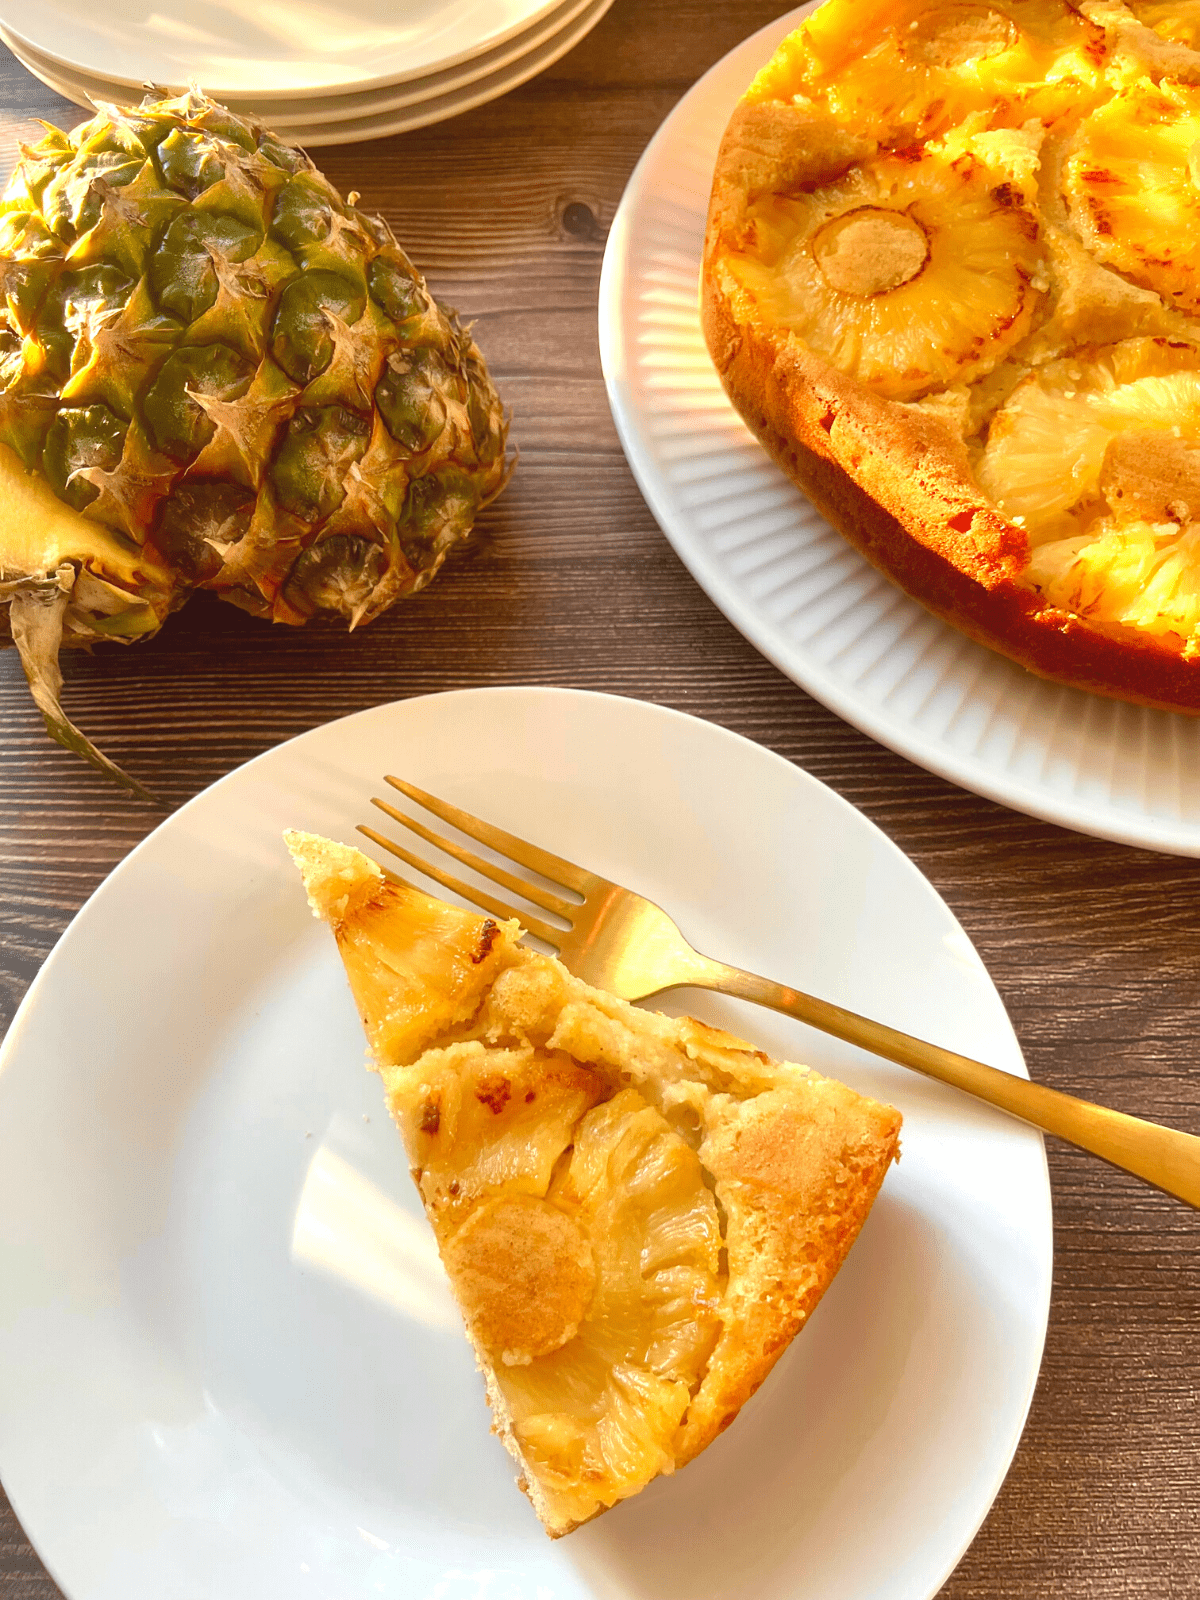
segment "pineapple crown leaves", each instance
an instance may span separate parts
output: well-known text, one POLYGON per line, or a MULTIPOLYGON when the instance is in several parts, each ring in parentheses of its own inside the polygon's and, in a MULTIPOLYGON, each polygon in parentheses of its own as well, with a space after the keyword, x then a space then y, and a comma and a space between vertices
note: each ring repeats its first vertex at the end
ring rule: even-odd
POLYGON ((70 593, 70 601, 64 620, 65 631, 93 636, 98 632, 105 637, 127 642, 157 632, 162 620, 149 600, 132 600, 129 592, 105 581, 83 565, 75 574, 70 593))

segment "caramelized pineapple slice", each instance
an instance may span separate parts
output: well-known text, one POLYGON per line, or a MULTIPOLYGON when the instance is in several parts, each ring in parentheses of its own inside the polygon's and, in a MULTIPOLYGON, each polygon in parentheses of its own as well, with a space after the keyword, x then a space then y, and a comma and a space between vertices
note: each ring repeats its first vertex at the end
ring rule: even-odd
POLYGON ((479 919, 384 878, 360 853, 300 834, 289 834, 315 912, 331 923, 430 1222, 486 1381, 497 1430, 523 1470, 523 1484, 550 1534, 563 1534, 691 1459, 730 1423, 810 1313, 850 1247, 897 1148, 899 1115, 800 1068, 774 1062, 716 1030, 639 1011, 572 979, 557 962, 520 947, 517 926, 479 919))
POLYGON ((288 836, 315 842, 302 845, 311 909, 333 926, 372 1052, 379 1061, 411 1058, 428 1042, 471 1017, 492 981, 505 952, 519 936, 515 925, 465 920, 450 907, 407 886, 390 883, 378 866, 358 850, 308 835, 288 836))
POLYGON ((747 247, 727 257, 732 274, 753 297, 763 320, 789 329, 833 365, 890 399, 913 399, 935 388, 971 381, 989 372, 1028 331, 1038 296, 1035 284, 1043 261, 1036 218, 1016 184, 1003 178, 969 151, 930 149, 853 168, 840 182, 799 195, 767 195, 750 207, 747 247))
POLYGON ((1051 123, 1101 88, 1105 35, 1061 0, 997 0, 993 5, 953 0, 828 0, 784 44, 753 84, 753 98, 788 100, 800 94, 827 106, 840 123, 892 147, 919 143, 976 113, 988 127, 1020 127, 1033 117, 1051 123))
POLYGON ((1009 518, 1025 526, 1033 553, 1022 580, 1055 606, 1095 622, 1118 623, 1154 634, 1192 639, 1200 622, 1200 555, 1196 544, 1200 519, 1200 348, 1180 341, 1140 338, 1045 365, 1018 385, 993 420, 977 471, 980 482, 1009 518))
POLYGON ((1086 246, 1100 260, 1192 315, 1200 312, 1200 98, 1200 88, 1164 80, 1159 86, 1144 78, 1121 91, 1083 121, 1064 163, 1062 187, 1072 220, 1086 246))
POLYGON ((1200 346, 1158 338, 1137 338, 1046 364, 1019 383, 993 418, 975 471, 982 487, 1008 517, 1026 528, 1031 545, 1079 535, 1092 517, 1099 513, 1178 521, 1200 514, 1200 494, 1196 493, 1194 453, 1200 446, 1200 346))
POLYGON ((1101 518, 1085 534, 1044 545, 1034 552, 1025 580, 1051 604, 1095 622, 1119 623, 1161 636, 1171 635, 1184 640, 1188 655, 1200 648, 1200 524, 1125 522, 1101 518))

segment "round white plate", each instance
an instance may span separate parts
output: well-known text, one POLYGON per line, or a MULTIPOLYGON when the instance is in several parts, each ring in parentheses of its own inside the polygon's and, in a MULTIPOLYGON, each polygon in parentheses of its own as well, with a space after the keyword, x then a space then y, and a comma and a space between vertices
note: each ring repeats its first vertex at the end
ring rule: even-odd
POLYGON ((1200 720, 1134 707, 1040 680, 932 617, 847 545, 758 446, 727 399, 705 347, 698 316, 698 276, 714 159, 732 108, 776 45, 813 8, 808 5, 771 23, 717 64, 679 103, 648 147, 630 180, 609 236, 600 289, 599 329, 602 361, 616 425, 633 472, 655 517, 696 579, 735 626, 781 670, 846 720, 927 769, 1018 810, 1088 833, 1154 849, 1200 856, 1200 720))
MULTIPOLYGON (((454 92, 516 62, 537 47, 554 38, 593 4, 591 0, 562 0, 534 24, 502 44, 459 65, 387 86, 344 94, 324 94, 318 100, 276 99, 264 93, 223 95, 224 103, 237 112, 256 115, 277 130, 312 123, 317 111, 322 124, 378 114, 454 92)), ((9 28, 0 24, 0 38, 32 72, 50 82, 71 83, 74 99, 123 103, 141 98, 143 90, 120 81, 64 67, 9 28)))
POLYGON ((1051 1210, 1041 1137, 974 1102, 766 1012, 687 992, 678 1004, 901 1106, 905 1147, 846 1266, 804 1332, 733 1427, 694 1464, 562 1542, 548 1542, 513 1482, 375 1075, 364 1071, 362 1034, 330 933, 313 920, 279 835, 291 824, 348 839, 389 769, 659 899, 701 947, 1022 1073, 1020 1052, 996 991, 964 932, 916 867, 852 807, 786 761, 718 727, 640 702, 569 691, 523 688, 458 692, 382 706, 306 734, 236 771, 172 816, 111 875, 77 917, 31 987, 0 1056, 0 1474, 29 1535, 71 1600, 632 1600, 930 1600, 986 1514, 1016 1448, 1038 1372, 1051 1282, 1051 1210))
MULTIPOLYGON (((344 105, 339 105, 334 120, 307 120, 323 108, 323 101, 315 99, 304 107, 304 116, 290 115, 279 128, 286 141, 306 146, 345 144, 393 135, 438 122, 463 113, 508 93, 555 63, 590 32, 610 8, 614 0, 588 0, 584 7, 568 6, 569 21, 505 66, 472 79, 449 91, 434 93, 393 109, 374 109, 361 115, 346 116, 344 105)), ((62 96, 90 109, 93 102, 112 99, 112 88, 34 55, 16 35, 0 29, 0 36, 27 69, 62 96)), ((272 119, 249 99, 239 108, 272 119)), ((393 97, 388 91, 380 91, 380 106, 390 107, 393 97)), ((374 105, 371 94, 363 100, 374 105)))
POLYGON ((253 5, 234 5, 221 0, 111 0, 98 7, 93 0, 4 0, 0 20, 60 66, 135 86, 146 82, 183 85, 196 79, 217 97, 226 92, 305 97, 388 84, 450 67, 491 49, 536 22, 557 0, 338 0, 254 0, 253 5))

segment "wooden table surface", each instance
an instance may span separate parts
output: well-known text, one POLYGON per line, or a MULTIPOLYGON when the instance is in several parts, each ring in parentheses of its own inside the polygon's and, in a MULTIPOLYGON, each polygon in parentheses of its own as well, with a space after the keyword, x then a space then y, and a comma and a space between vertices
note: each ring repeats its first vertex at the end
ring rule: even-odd
MULTIPOLYGON (((482 517, 477 538, 426 593, 349 638, 334 629, 271 629, 216 601, 193 600, 149 646, 73 654, 66 664, 68 706, 100 744, 163 799, 158 809, 131 802, 46 740, 13 651, 0 653, 0 1028, 74 912, 107 873, 169 811, 235 766, 289 736, 371 704, 447 688, 506 683, 570 685, 645 698, 717 721, 782 753, 850 799, 912 856, 966 926, 1001 990, 1036 1080, 1200 1132, 1200 864, 1094 841, 1020 816, 932 777, 841 722, 762 660, 702 594, 657 529, 626 466, 606 404, 596 340, 597 289, 606 232, 632 167, 659 123, 699 74, 780 8, 766 0, 619 0, 587 40, 525 88, 452 122, 396 138, 317 153, 330 179, 386 214, 437 292, 470 319, 512 413, 522 461, 508 493, 482 517)), ((1200 1216, 1085 1156, 1051 1144, 1057 1266, 1044 1366, 1024 1438, 990 1516, 942 1593, 949 1600, 1195 1600, 1200 1586, 1200 1216)), ((5 55, 0 62, 0 134, 7 171, 38 117, 70 127, 82 116, 5 55)), ((0 1597, 43 1600, 59 1594, 0 1493, 0 1597)))

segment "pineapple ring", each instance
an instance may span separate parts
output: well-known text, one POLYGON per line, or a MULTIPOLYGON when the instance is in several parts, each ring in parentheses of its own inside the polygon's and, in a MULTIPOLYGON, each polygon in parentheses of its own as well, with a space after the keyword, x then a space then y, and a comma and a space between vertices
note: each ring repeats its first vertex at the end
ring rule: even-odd
POLYGON ((1082 123, 1064 164, 1062 185, 1071 218, 1088 248, 1099 260, 1193 314, 1200 313, 1200 190, 1197 186, 1197 152, 1200 147, 1200 88, 1165 82, 1160 87, 1143 80, 1117 94, 1082 123))
POLYGON ((508 1362, 497 1375, 520 1438, 532 1449, 553 1482, 555 1459, 563 1453, 583 1461, 589 1485, 584 1500, 573 1503, 572 1515, 580 1519, 634 1491, 655 1471, 671 1469, 670 1446, 692 1392, 701 1379, 718 1334, 720 1221, 698 1156, 636 1089, 626 1088, 585 1113, 573 1129, 573 1145, 544 1203, 570 1212, 590 1244, 596 1284, 575 1336, 529 1363, 508 1362), (629 1390, 636 1390, 642 1404, 631 1409, 629 1390))
POLYGON ((1103 350, 1050 363, 1024 378, 993 418, 976 474, 982 487, 1009 518, 1025 528, 1032 546, 1081 533, 1085 521, 1108 508, 1121 516, 1123 502, 1159 513, 1157 521, 1181 520, 1191 513, 1184 489, 1177 484, 1155 493, 1152 482, 1163 473, 1164 457, 1172 458, 1176 470, 1191 473, 1191 462, 1183 453, 1191 446, 1200 447, 1200 347, 1176 341, 1140 337, 1103 350), (1144 471, 1135 475, 1124 445, 1131 432, 1152 435, 1156 443, 1141 450, 1144 471))
POLYGON ((912 399, 932 389, 984 376, 1028 332, 1037 298, 1034 282, 1042 262, 1036 218, 1012 184, 999 182, 974 156, 925 151, 914 158, 893 156, 853 170, 839 183, 798 196, 769 195, 750 208, 750 246, 725 258, 739 283, 753 298, 760 318, 788 329, 831 364, 891 399, 912 399))
POLYGON ((1097 88, 1104 33, 1062 0, 993 0, 986 4, 934 0, 845 0, 822 6, 785 44, 753 83, 751 99, 789 101, 800 94, 828 107, 836 119, 890 147, 925 140, 973 113, 983 113, 991 126, 1019 127, 1032 116, 1054 120, 1082 92, 1097 88))

